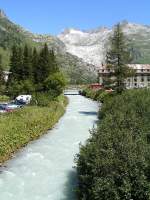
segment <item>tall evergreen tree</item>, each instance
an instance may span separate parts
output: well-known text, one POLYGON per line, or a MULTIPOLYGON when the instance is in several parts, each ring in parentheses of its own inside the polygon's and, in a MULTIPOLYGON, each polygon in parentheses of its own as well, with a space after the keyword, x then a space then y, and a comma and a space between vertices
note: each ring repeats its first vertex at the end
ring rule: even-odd
POLYGON ((12 85, 10 84, 14 81, 18 81, 22 80, 22 73, 23 57, 23 51, 22 47, 17 47, 19 46, 14 45, 12 49, 12 54, 10 60, 10 69, 11 75, 9 77, 9 84, 12 85))
POLYGON ((24 80, 31 79, 32 77, 32 70, 31 55, 31 51, 27 45, 25 45, 23 55, 23 61, 21 71, 22 79, 24 80))
POLYGON ((23 49, 20 45, 20 47, 17 47, 17 69, 16 67, 17 71, 15 72, 17 75, 17 81, 21 81, 22 79, 23 73, 22 75, 23 61, 24 57, 23 53, 23 49))
POLYGON ((50 59, 49 52, 47 44, 45 44, 43 49, 41 51, 39 56, 39 60, 37 70, 37 80, 40 84, 41 83, 48 77, 50 70, 50 59))
POLYGON ((17 47, 15 44, 12 48, 12 54, 10 60, 10 70, 11 74, 9 78, 10 78, 9 82, 13 82, 12 81, 17 79, 18 77, 17 78, 18 70, 18 52, 17 47))
POLYGON ((38 60, 39 62, 39 57, 38 59, 39 56, 36 48, 34 48, 32 56, 32 74, 34 83, 37 84, 38 82, 38 71, 39 67, 38 66, 39 64, 38 60))
POLYGON ((3 84, 4 82, 4 76, 3 72, 2 59, 2 55, 0 55, 0 84, 3 84))
POLYGON ((122 32, 120 24, 117 24, 115 28, 113 37, 111 39, 111 46, 109 51, 107 52, 106 61, 107 68, 111 70, 114 73, 112 73, 109 81, 107 78, 107 83, 109 82, 110 86, 110 88, 113 84, 115 91, 116 89, 117 93, 121 93, 125 88, 125 79, 130 76, 133 75, 133 71, 129 68, 127 64, 129 64, 132 60, 132 58, 129 50, 128 49, 127 40, 122 32))
POLYGON ((54 51, 55 50, 51 50, 50 53, 50 73, 54 73, 59 72, 59 68, 57 63, 56 58, 54 51))

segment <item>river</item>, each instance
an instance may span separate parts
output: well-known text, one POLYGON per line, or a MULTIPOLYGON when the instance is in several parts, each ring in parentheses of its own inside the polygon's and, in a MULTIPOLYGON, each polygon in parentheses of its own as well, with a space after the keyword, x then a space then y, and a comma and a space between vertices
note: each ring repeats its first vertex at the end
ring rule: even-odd
POLYGON ((20 151, 9 161, 5 163, 6 167, 1 168, 0 179, 0 200, 76 200, 74 189, 76 184, 76 170, 72 167, 75 166, 74 161, 74 157, 79 151, 79 145, 80 141, 83 144, 89 136, 89 131, 94 125, 97 119, 97 115, 98 107, 97 103, 90 100, 81 96, 75 95, 69 95, 69 104, 67 110, 65 114, 60 120, 53 130, 48 131, 48 133, 39 139, 30 143, 24 148, 20 151))

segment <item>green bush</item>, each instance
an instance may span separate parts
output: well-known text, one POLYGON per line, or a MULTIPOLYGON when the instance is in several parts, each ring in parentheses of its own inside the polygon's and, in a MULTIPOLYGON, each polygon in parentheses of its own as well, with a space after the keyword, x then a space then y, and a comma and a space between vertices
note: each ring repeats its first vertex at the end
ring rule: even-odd
POLYGON ((54 93, 46 92, 48 93, 44 92, 42 93, 37 93, 33 94, 31 102, 31 105, 35 105, 43 107, 45 106, 48 107, 46 106, 51 106, 52 102, 62 102, 63 104, 64 96, 62 95, 58 95, 60 96, 54 97, 56 96, 52 94, 54 93))
POLYGON ((80 152, 77 156, 77 168, 79 184, 78 189, 78 199, 83 200, 131 200, 150 200, 150 149, 150 131, 150 90, 146 89, 142 89, 140 90, 132 90, 124 92, 122 95, 118 95, 107 99, 104 103, 99 113, 100 122, 97 129, 92 131, 92 137, 88 140, 86 145, 81 147, 80 152))
POLYGON ((15 97, 21 94, 30 94, 34 92, 35 90, 34 84, 33 84, 31 80, 24 80, 22 81, 16 82, 14 81, 12 85, 9 85, 8 90, 8 92, 9 96, 14 97, 15 97))
POLYGON ((6 102, 10 100, 10 98, 8 96, 4 95, 0 95, 0 102, 6 102))
POLYGON ((105 100, 111 96, 111 93, 110 93, 106 91, 103 91, 99 92, 99 93, 96 98, 96 100, 103 103, 104 101, 105 103, 105 100))
POLYGON ((6 84, 2 83, 0 83, 0 95, 4 95, 6 92, 6 84))
POLYGON ((63 91, 67 83, 65 78, 63 74, 61 72, 57 72, 51 75, 46 79, 44 83, 46 91, 50 91, 48 92, 54 95, 52 96, 56 96, 56 97, 63 93, 63 91))
POLYGON ((103 89, 98 90, 94 90, 89 88, 87 88, 83 89, 81 92, 80 90, 80 94, 87 97, 87 98, 91 98, 92 99, 103 103, 105 100, 106 99, 113 95, 113 93, 110 93, 106 91, 103 89))
POLYGON ((92 98, 90 99, 96 100, 96 98, 98 91, 94 90, 91 89, 87 87, 88 88, 86 88, 81 91, 81 95, 88 97, 86 98, 92 98))
POLYGON ((44 106, 49 106, 51 102, 55 100, 55 97, 49 92, 42 92, 40 93, 36 93, 32 95, 32 98, 31 105, 44 106))

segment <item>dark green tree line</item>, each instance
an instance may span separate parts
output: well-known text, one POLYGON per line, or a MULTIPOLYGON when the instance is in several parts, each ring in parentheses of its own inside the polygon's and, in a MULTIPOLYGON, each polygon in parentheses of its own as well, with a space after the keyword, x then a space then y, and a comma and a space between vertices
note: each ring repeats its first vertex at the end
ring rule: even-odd
POLYGON ((2 62, 2 56, 0 54, 0 84, 3 84, 4 80, 4 76, 2 62))
POLYGON ((5 87, 4 74, 2 61, 2 55, 0 55, 0 94, 3 94, 5 90, 5 87))
POLYGON ((58 77, 59 75, 61 80, 66 80, 63 78, 63 74, 60 72, 56 59, 56 57, 53 50, 49 50, 47 44, 45 44, 43 48, 40 51, 35 48, 32 50, 29 46, 25 45, 24 47, 16 46, 15 45, 12 49, 12 55, 10 61, 10 71, 11 73, 8 84, 8 90, 10 94, 15 93, 15 96, 16 95, 22 92, 24 93, 41 92, 47 92, 51 91, 58 90, 55 94, 60 94, 59 91, 63 92, 62 91, 65 84, 65 82, 63 85, 62 81, 58 81, 58 77), (52 80, 54 76, 57 80, 57 84, 59 84, 59 87, 54 87, 54 85, 47 82, 52 80), (55 74, 55 73, 57 73, 57 78, 55 74), (59 89, 62 88, 61 90, 59 89))

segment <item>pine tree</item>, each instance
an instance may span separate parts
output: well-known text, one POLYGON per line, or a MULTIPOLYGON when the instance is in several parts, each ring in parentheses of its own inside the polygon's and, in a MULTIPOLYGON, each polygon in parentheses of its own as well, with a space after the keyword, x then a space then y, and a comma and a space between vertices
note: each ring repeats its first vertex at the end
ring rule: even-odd
POLYGON ((1 86, 4 82, 4 76, 3 72, 2 59, 2 55, 0 55, 0 84, 1 86))
POLYGON ((38 72, 37 74, 38 68, 38 66, 39 62, 38 64, 39 59, 38 58, 39 56, 36 48, 34 48, 32 56, 32 74, 34 83, 37 84, 38 82, 38 72))
POLYGON ((17 47, 17 66, 16 70, 18 71, 14 72, 17 74, 17 81, 21 81, 22 79, 23 73, 22 75, 23 61, 24 56, 23 53, 23 48, 21 47, 17 47))
POLYGON ((31 55, 31 51, 27 45, 25 45, 23 55, 23 61, 21 69, 21 73, 20 73, 22 77, 23 80, 31 79, 32 77, 32 70, 31 55))
POLYGON ((22 47, 17 47, 19 46, 14 45, 12 49, 12 54, 10 60, 10 69, 11 75, 9 77, 9 83, 11 86, 12 82, 22 80, 22 72, 23 56, 23 52, 22 47))
POLYGON ((13 80, 17 79, 17 73, 18 59, 18 54, 17 47, 15 44, 12 48, 12 54, 10 60, 10 70, 11 74, 9 78, 9 80, 10 78, 9 83, 12 82, 13 82, 13 80))
POLYGON ((49 65, 50 63, 50 59, 49 52, 47 44, 45 44, 43 49, 41 51, 39 56, 39 60, 37 70, 37 80, 40 84, 41 83, 48 77, 49 73, 49 69, 50 69, 49 65))
POLYGON ((32 58, 31 49, 26 45, 24 48, 20 46, 13 46, 12 51, 12 53, 10 61, 10 70, 11 74, 9 78, 9 80, 7 84, 7 87, 9 94, 13 96, 23 92, 24 93, 29 92, 27 91, 32 91, 34 90, 32 82, 32 65, 31 60, 32 58))
POLYGON ((0 55, 0 94, 4 94, 5 90, 6 92, 5 87, 6 85, 4 77, 3 67, 2 60, 2 55, 0 55))
POLYGON ((58 68, 54 53, 53 51, 49 51, 47 44, 45 44, 39 55, 38 65, 36 69, 36 74, 37 82, 39 83, 43 83, 49 75, 58 71, 58 68))
POLYGON ((59 72, 59 68, 57 63, 56 58, 54 51, 55 50, 51 50, 50 53, 50 67, 49 71, 51 74, 54 73, 59 72))
POLYGON ((25 45, 24 49, 23 47, 13 46, 12 51, 12 55, 10 61, 10 69, 11 75, 10 77, 11 81, 20 81, 24 80, 31 79, 32 75, 32 71, 31 56, 31 51, 27 45, 25 45))
POLYGON ((107 53, 106 60, 106 65, 108 69, 113 72, 112 74, 110 73, 111 76, 109 81, 107 79, 108 83, 110 81, 110 87, 113 85, 117 93, 121 93, 125 88, 125 79, 130 76, 133 75, 133 71, 129 68, 127 64, 129 64, 132 60, 131 54, 130 53, 128 49, 127 41, 121 29, 121 28, 120 24, 117 24, 115 28, 113 37, 111 39, 111 45, 110 49, 107 53))

